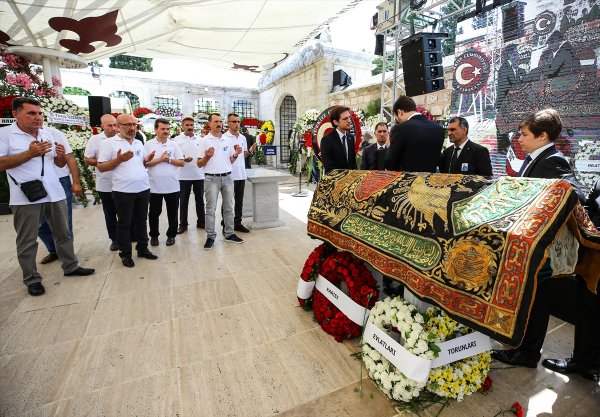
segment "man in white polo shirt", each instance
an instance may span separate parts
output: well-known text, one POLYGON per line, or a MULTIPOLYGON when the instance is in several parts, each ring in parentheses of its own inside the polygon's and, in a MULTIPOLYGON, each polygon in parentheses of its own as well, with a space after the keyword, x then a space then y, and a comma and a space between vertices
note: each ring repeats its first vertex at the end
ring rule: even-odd
POLYGON ((102 172, 97 168, 98 158, 101 144, 107 139, 114 137, 118 131, 118 127, 116 119, 112 114, 104 114, 100 120, 103 131, 99 134, 92 136, 87 145, 84 154, 84 162, 89 166, 95 167, 96 179, 96 190, 100 197, 102 204, 107 232, 111 241, 110 250, 115 252, 118 248, 116 238, 117 214, 112 195, 112 171, 102 172))
MULTIPOLYGON (((83 190, 81 186, 77 164, 73 155, 73 151, 66 138, 61 134, 55 136, 57 143, 61 143, 65 147, 66 159, 66 165, 63 167, 55 167, 60 182, 65 192, 67 205, 69 233, 72 238, 74 237, 72 219, 72 205, 73 195, 79 196, 83 196, 83 190)), ((43 258, 39 263, 46 264, 54 261, 58 258, 52 232, 49 225, 44 216, 41 217, 38 232, 38 236, 48 250, 48 255, 43 258)))
POLYGON ((133 222, 136 242, 136 249, 138 257, 149 259, 157 259, 158 257, 149 251, 147 228, 148 204, 150 196, 150 184, 145 165, 154 155, 146 155, 142 143, 135 139, 137 120, 133 115, 122 114, 117 117, 117 122, 119 126, 119 134, 105 141, 101 144, 97 167, 102 172, 112 171, 112 190, 113 198, 117 212, 117 242, 123 265, 130 268, 135 266, 132 258, 131 227, 133 222))
POLYGON ((54 166, 63 167, 66 163, 65 148, 54 139, 62 134, 55 129, 43 127, 43 115, 39 101, 32 98, 20 97, 13 100, 13 116, 17 122, 0 129, 0 170, 6 170, 9 177, 10 197, 10 206, 13 213, 13 222, 16 233, 17 257, 23 273, 23 281, 30 295, 37 296, 45 293, 42 278, 36 268, 37 238, 40 216, 44 215, 52 230, 57 253, 62 265, 65 276, 77 275, 81 276, 93 274, 94 269, 80 267, 74 252, 73 241, 68 232, 66 197, 54 166), (41 184, 43 188, 39 187, 27 197, 23 190, 41 184))
POLYGON ((184 233, 188 227, 188 207, 190 195, 193 188, 195 200, 196 219, 196 228, 205 228, 204 187, 204 169, 197 166, 196 162, 200 138, 194 134, 194 120, 192 116, 183 117, 182 124, 183 132, 173 140, 180 146, 183 155, 185 164, 179 171, 180 195, 180 205, 179 209, 180 213, 178 234, 184 233))
POLYGON ((209 115, 210 132, 202 138, 200 145, 197 164, 205 169, 205 188, 206 210, 205 216, 207 239, 204 245, 204 250, 211 250, 216 239, 215 224, 215 213, 219 191, 222 197, 225 241, 232 243, 243 243, 243 240, 234 234, 233 225, 233 180, 231 175, 232 165, 242 151, 241 147, 232 143, 221 135, 222 121, 219 114, 214 113, 209 115))
POLYGON ((159 218, 162 211, 162 201, 165 200, 167 210, 168 224, 166 246, 174 245, 177 232, 180 185, 178 177, 180 168, 184 165, 183 155, 179 145, 170 139, 170 122, 166 119, 160 118, 155 120, 154 124, 156 137, 146 142, 144 146, 147 155, 154 155, 153 159, 149 160, 146 165, 150 182, 150 199, 148 220, 149 226, 150 244, 158 247, 159 225, 159 218))
MULTIPOLYGON (((232 165, 232 176, 234 184, 234 230, 243 233, 247 233, 250 231, 242 224, 243 206, 245 183, 247 177, 245 169, 245 161, 242 157, 235 159, 232 165)), ((240 133, 240 118, 236 113, 232 113, 227 116, 228 130, 223 136, 229 139, 235 145, 240 146, 243 150, 244 158, 250 154, 247 145, 247 140, 245 136, 240 133)), ((250 150, 253 152, 255 143, 250 150)))

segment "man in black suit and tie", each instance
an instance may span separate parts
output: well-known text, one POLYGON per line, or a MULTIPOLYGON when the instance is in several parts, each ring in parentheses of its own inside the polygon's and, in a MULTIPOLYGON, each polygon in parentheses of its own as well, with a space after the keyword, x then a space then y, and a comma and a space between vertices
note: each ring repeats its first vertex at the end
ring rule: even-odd
POLYGON ((389 142, 389 135, 387 125, 385 122, 379 122, 375 127, 375 134, 377 142, 369 145, 364 148, 362 155, 361 170, 385 170, 385 163, 389 142))
POLYGON ((448 129, 448 137, 453 146, 448 147, 442 154, 439 165, 440 173, 446 173, 472 175, 492 176, 492 168, 488 148, 473 142, 468 137, 468 132, 469 128, 468 121, 462 117, 454 117, 449 120, 448 129))
MULTIPOLYGON (((600 306, 600 297, 588 291, 582 278, 578 276, 563 278, 551 278, 552 272, 549 259, 537 274, 537 290, 529 318, 528 326, 521 345, 516 349, 492 351, 492 357, 507 364, 536 368, 541 356, 540 352, 543 344, 549 320, 549 315, 553 315, 575 325, 575 337, 572 357, 564 359, 544 359, 541 364, 546 368, 562 374, 577 373, 583 377, 598 382, 600 378, 600 306)), ((519 141, 528 154, 518 176, 538 178, 561 178, 565 174, 570 174, 571 170, 562 153, 556 151, 554 143, 562 130, 562 123, 555 109, 544 109, 530 116, 519 125, 520 135, 519 141)))
POLYGON ((392 128, 390 146, 386 159, 385 168, 392 171, 425 172, 435 173, 444 141, 444 129, 438 124, 428 119, 416 111, 416 105, 413 99, 407 96, 400 96, 394 104, 393 111, 397 124, 392 128))
POLYGON ((351 119, 350 108, 341 106, 335 106, 330 113, 330 118, 333 125, 334 129, 322 138, 320 145, 321 157, 325 175, 334 169, 357 169, 355 149, 355 138, 349 133, 351 125, 351 119))

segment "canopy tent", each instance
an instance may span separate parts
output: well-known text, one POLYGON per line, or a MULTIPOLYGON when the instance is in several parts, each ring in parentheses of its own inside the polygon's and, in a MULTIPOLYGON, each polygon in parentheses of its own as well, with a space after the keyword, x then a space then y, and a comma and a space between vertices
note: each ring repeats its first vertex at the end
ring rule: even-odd
POLYGON ((0 43, 8 47, 9 51, 28 55, 40 62, 46 51, 54 51, 48 55, 61 66, 80 67, 86 62, 121 54, 151 57, 197 59, 214 66, 258 72, 266 71, 274 67, 308 40, 320 33, 332 20, 364 0, 177 0, 171 1, 149 0, 79 0, 75 1, 53 0, 8 0, 0 2, 0 43))

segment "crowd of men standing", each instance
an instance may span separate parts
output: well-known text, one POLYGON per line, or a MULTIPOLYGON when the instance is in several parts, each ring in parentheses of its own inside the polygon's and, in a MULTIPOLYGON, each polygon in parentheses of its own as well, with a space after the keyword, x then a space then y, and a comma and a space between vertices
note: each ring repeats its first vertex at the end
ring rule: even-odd
MULTIPOLYGON (((155 138, 143 143, 137 138, 138 120, 132 115, 122 114, 117 117, 107 114, 101 117, 102 133, 90 137, 84 153, 84 162, 96 170, 96 189, 100 197, 111 251, 118 251, 124 267, 135 267, 131 247, 134 241, 137 257, 152 260, 159 258, 148 247, 160 245, 159 219, 165 201, 168 223, 165 245, 172 246, 178 234, 185 233, 188 227, 188 209, 190 194, 194 192, 196 204, 196 227, 206 230, 205 250, 211 250, 216 239, 215 216, 218 194, 222 197, 223 236, 226 242, 240 244, 244 242, 234 232, 249 232, 242 222, 246 162, 256 147, 240 131, 240 117, 234 113, 227 115, 228 131, 223 132, 223 123, 219 114, 209 114, 208 125, 210 129, 202 138, 194 133, 194 119, 186 116, 182 121, 182 134, 170 139, 170 121, 161 117, 154 122, 155 138)), ((42 265, 60 258, 65 276, 94 274, 94 269, 80 267, 73 248, 71 197, 82 193, 77 167, 67 140, 61 132, 45 125, 40 102, 33 98, 21 97, 13 100, 14 123, 0 129, 0 170, 6 170, 10 181, 10 204, 14 217, 18 259, 29 294, 36 297, 46 292, 36 266, 37 236, 43 241, 49 252, 41 261, 42 265)))

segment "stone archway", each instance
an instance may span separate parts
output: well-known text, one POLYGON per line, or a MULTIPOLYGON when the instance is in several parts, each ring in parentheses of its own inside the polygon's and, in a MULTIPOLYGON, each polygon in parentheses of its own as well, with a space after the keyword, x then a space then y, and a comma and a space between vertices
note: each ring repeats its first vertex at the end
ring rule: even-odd
POLYGON ((290 156, 289 140, 292 129, 296 120, 296 101, 294 97, 290 95, 286 95, 281 103, 279 110, 279 125, 280 133, 279 131, 280 145, 280 163, 288 163, 290 156))

